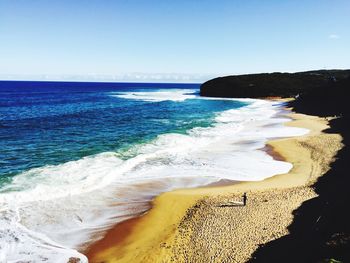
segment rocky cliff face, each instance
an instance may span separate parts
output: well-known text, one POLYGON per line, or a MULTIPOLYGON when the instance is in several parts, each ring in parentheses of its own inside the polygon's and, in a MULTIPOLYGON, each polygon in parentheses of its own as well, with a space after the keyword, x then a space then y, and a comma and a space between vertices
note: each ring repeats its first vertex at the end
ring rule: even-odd
POLYGON ((230 76, 216 78, 208 81, 202 84, 200 92, 201 96, 218 97, 250 98, 273 97, 271 96, 286 97, 293 97, 297 95, 307 93, 312 90, 326 87, 335 82, 348 78, 350 75, 350 70, 319 70, 317 71, 313 71, 293 73, 273 73, 253 74, 230 76))

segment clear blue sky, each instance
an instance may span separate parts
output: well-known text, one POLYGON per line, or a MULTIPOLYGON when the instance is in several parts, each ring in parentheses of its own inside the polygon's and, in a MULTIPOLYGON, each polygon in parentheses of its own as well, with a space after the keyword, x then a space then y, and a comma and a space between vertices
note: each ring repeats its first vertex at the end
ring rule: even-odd
POLYGON ((37 75, 41 74, 56 75, 86 75, 90 74, 105 75, 114 75, 132 73, 175 73, 220 75, 259 72, 284 71, 298 71, 325 68, 350 68, 350 0, 331 0, 327 1, 317 0, 274 0, 251 0, 220 0, 182 0, 141 1, 125 0, 97 1, 0 0, 0 75, 37 75))

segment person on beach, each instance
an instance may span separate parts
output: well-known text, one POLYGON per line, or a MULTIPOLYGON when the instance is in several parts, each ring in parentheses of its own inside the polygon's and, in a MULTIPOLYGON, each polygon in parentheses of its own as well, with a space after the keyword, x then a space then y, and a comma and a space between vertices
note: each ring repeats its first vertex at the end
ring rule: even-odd
POLYGON ((245 192, 242 197, 243 197, 243 206, 246 206, 247 198, 247 196, 245 192))

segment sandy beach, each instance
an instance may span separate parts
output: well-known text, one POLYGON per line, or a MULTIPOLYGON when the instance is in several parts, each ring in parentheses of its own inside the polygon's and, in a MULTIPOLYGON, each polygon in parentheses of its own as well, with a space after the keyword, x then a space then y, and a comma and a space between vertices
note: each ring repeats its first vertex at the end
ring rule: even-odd
POLYGON ((86 253, 90 262, 245 262, 251 259, 253 254, 261 245, 288 234, 288 226, 292 223, 294 215, 293 211, 306 201, 318 197, 312 185, 316 180, 330 169, 330 165, 335 159, 335 155, 342 147, 342 138, 339 134, 323 133, 322 131, 329 128, 327 118, 298 114, 289 114, 293 120, 286 125, 307 128, 311 132, 304 136, 273 140, 268 143, 268 147, 263 149, 277 159, 283 159, 293 164, 293 169, 287 174, 278 175, 259 182, 244 182, 227 186, 220 186, 178 190, 162 194, 154 199, 151 210, 139 217, 118 224, 107 233, 105 237, 90 247, 86 253), (248 200, 247 206, 243 206, 239 203, 243 192, 247 192, 248 200))

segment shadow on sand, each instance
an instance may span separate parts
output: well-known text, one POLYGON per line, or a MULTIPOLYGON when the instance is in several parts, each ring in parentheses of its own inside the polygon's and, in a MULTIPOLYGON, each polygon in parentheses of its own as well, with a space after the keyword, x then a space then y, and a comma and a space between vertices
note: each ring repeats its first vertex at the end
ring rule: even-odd
POLYGON ((216 205, 218 207, 242 207, 244 206, 243 202, 236 202, 230 203, 232 202, 228 203, 227 203, 216 205))

